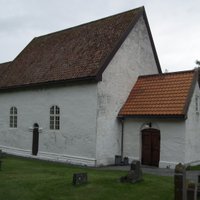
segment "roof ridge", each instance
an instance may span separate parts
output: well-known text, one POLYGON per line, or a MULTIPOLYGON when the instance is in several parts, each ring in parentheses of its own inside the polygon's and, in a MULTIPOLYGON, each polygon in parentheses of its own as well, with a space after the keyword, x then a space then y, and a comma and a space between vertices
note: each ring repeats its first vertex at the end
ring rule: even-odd
POLYGON ((103 17, 99 19, 94 20, 89 22, 81 23, 83 24, 75 25, 75 26, 64 29, 57 31, 45 34, 40 36, 36 36, 35 38, 40 39, 40 38, 55 34, 61 33, 66 31, 82 27, 83 26, 90 25, 88 24, 96 23, 96 22, 111 18, 117 16, 127 13, 132 12, 137 10, 139 11, 137 12, 142 11, 144 10, 144 6, 139 7, 134 9, 124 11, 120 13, 118 13, 104 17, 103 17))
POLYGON ((142 75, 139 76, 138 79, 141 78, 153 77, 158 76, 162 76, 160 77, 164 76, 173 75, 187 73, 191 73, 197 71, 194 69, 190 70, 178 71, 173 72, 169 72, 160 74, 156 74, 142 75))

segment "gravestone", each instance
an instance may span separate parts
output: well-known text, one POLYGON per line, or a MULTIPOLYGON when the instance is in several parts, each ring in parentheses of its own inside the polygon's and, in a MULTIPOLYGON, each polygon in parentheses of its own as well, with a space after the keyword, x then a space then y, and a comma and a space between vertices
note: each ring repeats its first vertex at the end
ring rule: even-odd
POLYGON ((174 194, 175 200, 185 200, 187 199, 186 190, 186 170, 185 166, 180 163, 178 165, 177 164, 175 168, 174 183, 175 188, 174 191, 175 193, 174 194))
POLYGON ((118 155, 115 155, 115 165, 118 166, 122 164, 122 156, 118 155))
POLYGON ((126 182, 135 183, 143 180, 142 175, 142 173, 140 161, 138 161, 134 160, 131 164, 131 166, 130 170, 127 175, 120 178, 121 183, 122 182, 126 182))
POLYGON ((87 183, 87 173, 77 173, 73 174, 73 185, 79 185, 87 183))
POLYGON ((129 158, 128 157, 124 157, 124 161, 123 164, 125 165, 129 165, 129 158))
POLYGON ((141 179, 142 181, 142 172, 141 165, 140 161, 136 160, 135 160, 133 161, 132 161, 130 170, 135 172, 136 178, 136 179, 140 180, 141 179))
MULTIPOLYGON (((1 149, 0 150, 0 159, 4 158, 3 157, 3 153, 1 149)), ((2 169, 2 160, 0 160, 0 172, 2 169)))
POLYGON ((200 175, 198 175, 198 179, 197 190, 197 198, 200 199, 200 175))
POLYGON ((185 165, 184 165, 180 163, 176 165, 175 168, 175 173, 179 173, 183 174, 186 173, 186 169, 185 165))
POLYGON ((4 154, 3 156, 3 152, 0 148, 0 159, 3 158, 4 154))
POLYGON ((196 184, 194 183, 190 183, 188 184, 187 193, 187 200, 196 200, 197 194, 197 190, 196 192, 197 187, 196 189, 196 184))
POLYGON ((6 153, 4 152, 0 149, 0 159, 2 159, 6 157, 6 153))

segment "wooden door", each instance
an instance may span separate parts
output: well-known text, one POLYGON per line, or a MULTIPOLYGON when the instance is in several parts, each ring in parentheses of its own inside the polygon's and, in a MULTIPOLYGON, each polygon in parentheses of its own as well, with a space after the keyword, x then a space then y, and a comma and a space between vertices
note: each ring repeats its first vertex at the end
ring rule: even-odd
POLYGON ((160 132, 159 130, 150 128, 151 129, 146 129, 142 130, 142 164, 145 165, 155 166, 159 166, 160 154, 160 132))
POLYGON ((39 141, 39 125, 38 124, 34 124, 33 133, 32 148, 32 155, 37 155, 38 151, 39 141))
POLYGON ((144 131, 142 131, 142 164, 145 165, 150 165, 151 163, 151 133, 144 131))

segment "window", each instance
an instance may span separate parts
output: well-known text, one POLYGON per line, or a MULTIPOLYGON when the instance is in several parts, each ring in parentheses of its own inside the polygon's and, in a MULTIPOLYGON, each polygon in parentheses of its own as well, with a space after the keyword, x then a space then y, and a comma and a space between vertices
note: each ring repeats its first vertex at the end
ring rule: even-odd
POLYGON ((196 96, 195 99, 195 107, 196 113, 199 113, 200 109, 200 107, 199 96, 196 96))
POLYGON ((58 106, 52 106, 50 109, 50 129, 53 130, 59 130, 60 128, 60 110, 58 106))
POLYGON ((13 128, 17 128, 17 108, 15 107, 11 107, 10 110, 10 127, 13 128))

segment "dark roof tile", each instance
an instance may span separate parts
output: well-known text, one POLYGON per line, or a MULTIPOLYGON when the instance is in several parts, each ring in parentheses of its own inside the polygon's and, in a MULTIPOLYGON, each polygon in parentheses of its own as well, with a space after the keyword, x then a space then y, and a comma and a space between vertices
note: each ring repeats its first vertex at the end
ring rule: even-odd
POLYGON ((8 67, 0 81, 0 89, 16 87, 61 81, 81 79, 98 79, 99 72, 103 72, 103 67, 108 60, 108 58, 112 53, 114 49, 122 43, 125 38, 123 38, 132 28, 142 14, 144 14, 144 7, 139 8, 119 14, 99 20, 61 31, 35 38, 25 48, 8 67))
POLYGON ((12 62, 7 62, 3 63, 0 63, 0 79, 3 77, 5 70, 6 72, 8 65, 12 62))

